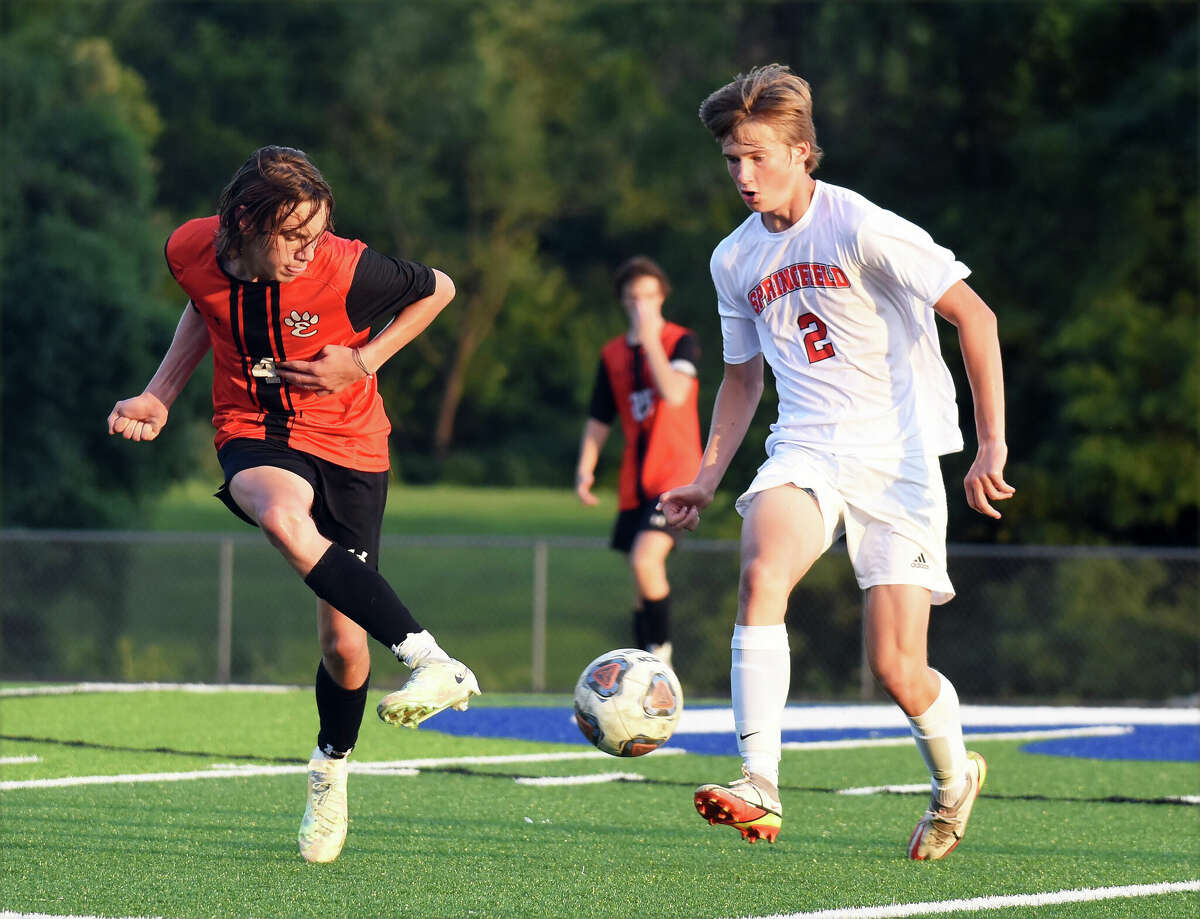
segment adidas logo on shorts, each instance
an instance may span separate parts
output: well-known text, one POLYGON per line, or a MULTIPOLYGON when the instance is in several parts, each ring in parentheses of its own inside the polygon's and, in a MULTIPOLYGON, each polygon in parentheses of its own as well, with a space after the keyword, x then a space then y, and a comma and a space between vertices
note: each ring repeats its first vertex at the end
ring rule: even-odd
POLYGON ((929 566, 922 551, 911 564, 912 568, 928 569, 929 566))

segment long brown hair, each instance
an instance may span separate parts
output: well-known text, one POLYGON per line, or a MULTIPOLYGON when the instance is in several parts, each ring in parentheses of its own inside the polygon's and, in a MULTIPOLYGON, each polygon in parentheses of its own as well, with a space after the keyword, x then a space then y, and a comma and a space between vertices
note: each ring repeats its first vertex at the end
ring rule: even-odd
POLYGON ((219 223, 216 246, 219 257, 236 256, 247 241, 264 242, 277 235, 283 223, 303 201, 310 201, 319 206, 313 208, 309 221, 324 210, 327 215, 326 229, 333 229, 334 198, 331 188, 303 151, 286 146, 265 146, 254 152, 238 170, 222 192, 218 203, 219 223))

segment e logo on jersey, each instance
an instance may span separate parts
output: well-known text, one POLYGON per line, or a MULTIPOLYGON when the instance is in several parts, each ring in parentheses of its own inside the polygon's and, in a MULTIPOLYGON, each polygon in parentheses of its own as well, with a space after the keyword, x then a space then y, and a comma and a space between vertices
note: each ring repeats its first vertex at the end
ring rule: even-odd
POLYGON ((319 321, 319 314, 310 314, 307 310, 302 313, 292 310, 289 315, 283 319, 284 324, 291 328, 291 335, 298 337, 310 337, 318 331, 315 327, 319 321))
POLYGON ((800 288, 849 288, 850 283, 843 270, 836 266, 817 263, 797 263, 778 270, 760 280, 757 285, 748 292, 748 299, 756 314, 760 314, 767 305, 787 293, 800 288))

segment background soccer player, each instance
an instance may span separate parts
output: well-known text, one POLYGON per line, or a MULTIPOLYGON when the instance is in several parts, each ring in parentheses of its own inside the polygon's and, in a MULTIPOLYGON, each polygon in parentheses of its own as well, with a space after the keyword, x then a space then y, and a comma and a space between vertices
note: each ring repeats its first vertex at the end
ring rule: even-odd
POLYGON ((736 505, 743 519, 738 613, 732 641, 731 689, 744 777, 728 786, 704 785, 695 792, 696 808, 711 822, 735 826, 749 841, 778 835, 782 810, 777 789, 782 715, 789 691, 790 655, 784 621, 790 592, 816 559, 843 533, 860 588, 866 591, 866 648, 874 676, 905 713, 932 779, 932 800, 909 840, 910 858, 942 858, 958 843, 987 772, 983 758, 964 747, 957 697, 951 682, 927 665, 926 645, 931 603, 946 603, 954 594, 945 566, 946 501, 938 456, 962 449, 952 381, 939 352, 936 315, 956 326, 974 403, 978 449, 964 482, 969 506, 990 517, 1000 516, 991 504, 1014 494, 1002 475, 1006 459, 1001 359, 994 314, 964 281, 969 270, 919 228, 848 190, 812 179, 822 153, 816 142, 809 85, 785 67, 773 64, 743 74, 705 99, 698 115, 719 143, 735 186, 752 213, 712 254, 711 266, 722 330, 725 370, 700 471, 693 483, 663 495, 663 509, 672 525, 695 528, 744 436, 762 392, 764 359, 772 368, 779 396, 779 415, 766 444, 768 458, 736 505))
POLYGON ((663 319, 662 308, 671 288, 665 271, 651 259, 639 256, 626 261, 615 273, 615 291, 628 317, 628 331, 608 341, 602 349, 576 467, 576 494, 586 506, 598 503, 591 490, 598 458, 618 415, 625 439, 619 482, 618 511, 611 546, 628 556, 635 590, 633 621, 634 643, 671 664, 670 589, 665 564, 676 539, 657 504, 659 495, 670 487, 690 481, 697 471, 701 454, 697 403, 699 344, 692 330, 663 319))
POLYGON ((309 765, 309 801, 299 834, 300 851, 308 861, 331 862, 341 850, 347 832, 346 759, 357 739, 369 683, 368 633, 414 670, 403 688, 385 697, 377 709, 382 720, 412 727, 446 707, 464 708, 479 688, 472 671, 448 656, 419 624, 376 569, 388 480, 388 421, 373 375, 389 358, 420 334, 455 296, 449 276, 419 263, 382 256, 362 243, 332 235, 333 194, 303 151, 270 145, 252 154, 221 194, 218 215, 189 221, 170 234, 165 255, 173 276, 190 298, 162 364, 141 395, 118 402, 108 418, 109 432, 136 441, 154 440, 168 420, 168 410, 203 357, 212 348, 215 443, 226 480, 217 495, 241 518, 258 526, 318 597, 318 631, 322 655, 315 681, 320 732, 309 765), (372 323, 391 321, 372 339, 372 323))

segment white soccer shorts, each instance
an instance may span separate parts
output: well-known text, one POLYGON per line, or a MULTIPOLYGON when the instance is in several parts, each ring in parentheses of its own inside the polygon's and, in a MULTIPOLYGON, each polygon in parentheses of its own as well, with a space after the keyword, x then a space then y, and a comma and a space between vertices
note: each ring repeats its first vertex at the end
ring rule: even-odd
POLYGON ((946 495, 937 456, 916 455, 896 458, 835 456, 792 444, 779 443, 747 489, 737 500, 735 507, 743 518, 755 494, 786 483, 811 491, 817 501, 825 526, 824 552, 844 533, 848 553, 861 590, 884 584, 912 584, 930 589, 932 605, 946 604, 955 594, 947 572, 945 540, 947 523, 946 495))

